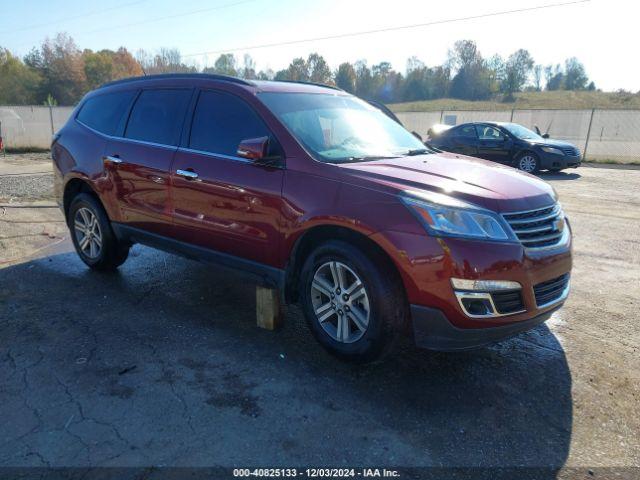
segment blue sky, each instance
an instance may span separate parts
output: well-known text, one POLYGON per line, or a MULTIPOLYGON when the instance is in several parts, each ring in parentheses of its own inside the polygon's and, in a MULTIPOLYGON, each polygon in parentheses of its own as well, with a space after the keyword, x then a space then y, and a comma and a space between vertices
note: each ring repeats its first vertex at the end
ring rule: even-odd
MULTIPOLYGON (((576 56, 585 64, 588 73, 600 89, 640 91, 640 68, 633 51, 637 43, 637 19, 640 12, 635 3, 621 0, 592 0, 587 3, 530 12, 354 37, 250 50, 239 49, 244 47, 418 23, 423 23, 562 2, 567 0, 450 0, 443 2, 420 0, 367 1, 355 0, 318 0, 314 1, 274 0, 105 0, 98 2, 75 0, 0 0, 0 45, 21 56, 46 37, 62 31, 69 33, 80 47, 95 49, 125 47, 134 52, 141 47, 151 51, 163 46, 179 48, 183 54, 227 50, 241 58, 244 53, 250 53, 260 68, 283 69, 292 58, 317 51, 335 68, 340 62, 367 59, 370 64, 386 60, 403 72, 408 57, 416 55, 429 65, 442 63, 455 39, 475 39, 485 57, 498 53, 506 57, 517 48, 528 48, 537 62, 544 64, 561 62, 569 56, 576 56)), ((190 56, 188 60, 200 65, 213 63, 218 53, 190 56)))

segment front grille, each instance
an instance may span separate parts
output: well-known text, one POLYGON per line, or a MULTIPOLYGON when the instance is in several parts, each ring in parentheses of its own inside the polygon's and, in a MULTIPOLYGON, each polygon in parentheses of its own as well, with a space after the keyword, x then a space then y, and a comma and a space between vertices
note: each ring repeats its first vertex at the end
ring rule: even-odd
POLYGON ((581 154, 579 149, 575 147, 562 147, 560 148, 566 156, 580 156, 580 154, 581 154))
POLYGON ((562 209, 558 203, 550 206, 534 210, 521 212, 504 213, 503 216, 523 245, 527 248, 541 248, 555 245, 561 240, 565 224, 562 209))
POLYGON ((520 289, 511 291, 492 292, 491 294, 496 310, 501 314, 509 314, 525 310, 520 289))
POLYGON ((569 275, 568 273, 558 277, 538 284, 534 286, 534 292, 537 306, 540 307, 550 304, 559 299, 563 294, 569 282, 569 275))

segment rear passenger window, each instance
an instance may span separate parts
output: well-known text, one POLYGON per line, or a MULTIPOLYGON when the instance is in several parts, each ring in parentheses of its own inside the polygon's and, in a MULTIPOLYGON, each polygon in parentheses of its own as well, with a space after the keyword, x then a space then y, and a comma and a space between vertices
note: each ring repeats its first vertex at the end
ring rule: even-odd
POLYGON ((192 90, 181 89, 143 90, 133 107, 124 137, 133 139, 167 145, 177 145, 185 114, 192 90))
POLYGON ((237 148, 242 140, 259 137, 270 136, 270 132, 264 123, 257 115, 244 101, 233 95, 220 92, 202 91, 199 97, 194 116, 191 131, 189 147, 198 150, 232 156, 237 156, 237 148))
POLYGON ((87 100, 78 114, 77 120, 91 128, 108 135, 113 135, 121 130, 124 122, 126 121, 125 116, 135 95, 136 91, 123 91, 113 93, 105 94, 93 97, 87 100))
POLYGON ((469 126, 460 127, 455 130, 455 136, 467 138, 477 138, 476 130, 474 125, 467 125, 469 126))

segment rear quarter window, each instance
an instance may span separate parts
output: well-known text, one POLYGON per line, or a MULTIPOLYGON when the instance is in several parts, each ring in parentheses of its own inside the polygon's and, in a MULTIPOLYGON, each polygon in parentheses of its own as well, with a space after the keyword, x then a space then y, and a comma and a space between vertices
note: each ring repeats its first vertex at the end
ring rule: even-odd
POLYGON ((192 93, 191 89, 155 89, 142 91, 133 108, 126 128, 125 137, 138 140, 160 144, 174 146, 178 144, 186 110, 192 93))
POLYGON ((77 116, 77 120, 89 127, 97 131, 107 135, 113 135, 121 130, 126 120, 126 114, 135 95, 136 91, 123 91, 100 95, 90 98, 85 102, 77 116))

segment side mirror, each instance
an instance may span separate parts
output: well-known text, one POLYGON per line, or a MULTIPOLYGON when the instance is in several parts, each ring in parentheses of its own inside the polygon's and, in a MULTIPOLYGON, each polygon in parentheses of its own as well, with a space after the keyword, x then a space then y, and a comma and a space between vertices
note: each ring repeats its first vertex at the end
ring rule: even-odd
POLYGON ((547 133, 546 133, 542 135, 542 138, 546 139, 550 138, 549 134, 547 133))
POLYGON ((237 149, 237 155, 242 158, 257 162, 268 156, 269 137, 265 136, 265 137, 246 139, 241 141, 237 149))

